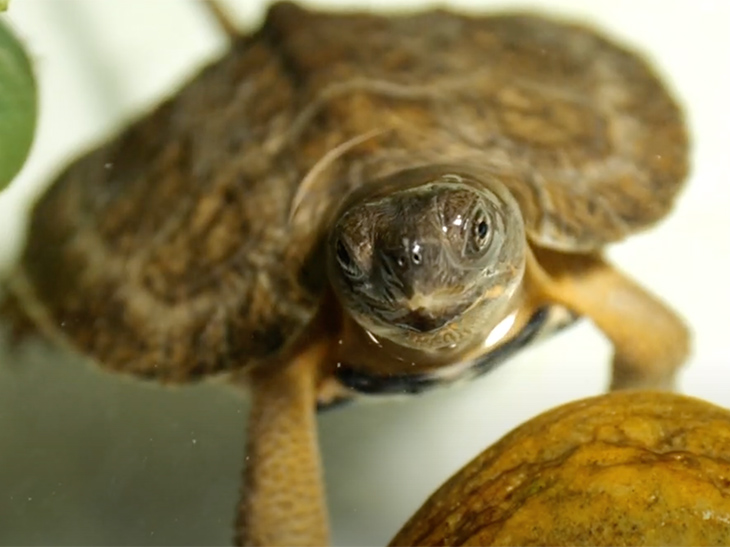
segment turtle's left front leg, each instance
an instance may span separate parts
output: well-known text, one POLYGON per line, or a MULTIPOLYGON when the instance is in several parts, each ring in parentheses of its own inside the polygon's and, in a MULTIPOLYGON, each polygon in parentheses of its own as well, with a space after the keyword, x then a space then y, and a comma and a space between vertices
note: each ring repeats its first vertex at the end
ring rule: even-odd
POLYGON ((619 271, 598 255, 578 255, 537 248, 528 260, 528 275, 539 293, 547 299, 561 304, 590 319, 604 332, 614 345, 613 367, 611 389, 673 389, 677 370, 687 359, 690 347, 690 335, 687 327, 674 311, 619 271))

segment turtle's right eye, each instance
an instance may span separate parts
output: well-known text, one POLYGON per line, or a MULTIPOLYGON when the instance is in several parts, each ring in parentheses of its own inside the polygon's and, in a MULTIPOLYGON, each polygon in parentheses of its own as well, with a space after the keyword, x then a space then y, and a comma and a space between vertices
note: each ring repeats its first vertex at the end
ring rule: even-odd
POLYGON ((353 258, 345 243, 340 239, 338 239, 335 245, 335 251, 337 262, 344 273, 351 278, 357 278, 361 276, 362 272, 353 258))

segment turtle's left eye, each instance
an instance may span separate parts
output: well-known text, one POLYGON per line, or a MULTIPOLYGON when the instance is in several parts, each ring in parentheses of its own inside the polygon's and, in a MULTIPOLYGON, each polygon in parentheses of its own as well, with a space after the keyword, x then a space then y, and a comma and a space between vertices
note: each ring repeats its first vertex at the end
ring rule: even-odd
POLYGON ((489 233, 489 228, 486 219, 481 219, 478 223, 475 228, 475 236, 478 241, 482 241, 486 239, 489 233))
POLYGON ((487 246, 491 238, 491 231, 490 220, 485 209, 481 206, 476 208, 471 217, 468 229, 469 233, 466 244, 466 249, 467 254, 480 254, 487 246))

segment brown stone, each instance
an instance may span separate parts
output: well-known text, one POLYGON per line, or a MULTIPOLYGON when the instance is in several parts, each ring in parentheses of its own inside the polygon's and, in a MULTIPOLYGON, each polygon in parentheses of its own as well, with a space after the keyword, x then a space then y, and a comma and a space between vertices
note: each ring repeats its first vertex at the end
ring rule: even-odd
POLYGON ((518 427, 459 471, 429 499, 390 543, 393 545, 730 545, 730 412, 701 400, 675 394, 646 392, 622 392, 574 402, 549 411, 518 427))

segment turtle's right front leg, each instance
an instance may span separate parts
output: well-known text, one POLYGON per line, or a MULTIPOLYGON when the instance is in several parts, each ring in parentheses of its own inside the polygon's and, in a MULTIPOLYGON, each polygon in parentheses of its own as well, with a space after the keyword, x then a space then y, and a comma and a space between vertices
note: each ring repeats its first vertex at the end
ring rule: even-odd
POLYGON ((285 368, 275 367, 254 372, 250 381, 252 406, 249 422, 242 498, 239 508, 236 543, 240 545, 252 545, 323 546, 329 543, 328 520, 316 428, 316 386, 321 365, 327 359, 329 346, 326 339, 309 345, 296 355, 285 368))

